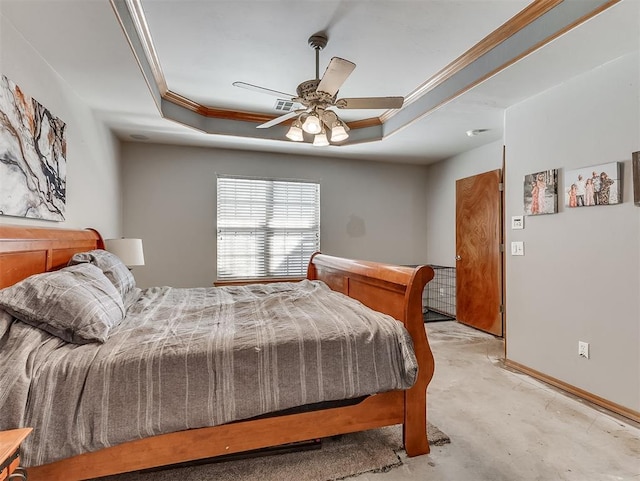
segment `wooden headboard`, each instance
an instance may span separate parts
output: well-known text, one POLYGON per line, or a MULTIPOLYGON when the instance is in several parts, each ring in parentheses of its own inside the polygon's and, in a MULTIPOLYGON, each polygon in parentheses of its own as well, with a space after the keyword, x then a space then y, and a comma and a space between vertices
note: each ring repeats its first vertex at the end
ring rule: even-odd
POLYGON ((70 258, 76 253, 104 247, 103 239, 97 231, 92 229, 80 230, 75 230, 8 225, 0 225, 0 288, 7 287, 31 275, 59 269, 65 266, 70 258))

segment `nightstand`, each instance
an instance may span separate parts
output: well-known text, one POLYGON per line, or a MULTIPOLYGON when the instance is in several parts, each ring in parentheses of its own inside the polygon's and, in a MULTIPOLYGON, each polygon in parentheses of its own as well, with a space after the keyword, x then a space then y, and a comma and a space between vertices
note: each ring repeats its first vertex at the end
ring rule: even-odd
POLYGON ((0 481, 4 481, 9 479, 16 480, 26 480, 26 471, 19 468, 19 449, 20 445, 33 429, 31 428, 22 428, 5 431, 0 431, 0 481))

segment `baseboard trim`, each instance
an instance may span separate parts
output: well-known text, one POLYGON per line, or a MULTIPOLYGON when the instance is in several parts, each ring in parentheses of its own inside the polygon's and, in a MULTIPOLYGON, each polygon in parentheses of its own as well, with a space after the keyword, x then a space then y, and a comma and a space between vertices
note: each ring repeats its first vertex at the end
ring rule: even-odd
POLYGON ((505 358, 504 362, 505 366, 528 375, 536 379, 551 385, 598 406, 638 423, 640 423, 640 412, 628 408, 581 389, 572 385, 511 360, 505 358))

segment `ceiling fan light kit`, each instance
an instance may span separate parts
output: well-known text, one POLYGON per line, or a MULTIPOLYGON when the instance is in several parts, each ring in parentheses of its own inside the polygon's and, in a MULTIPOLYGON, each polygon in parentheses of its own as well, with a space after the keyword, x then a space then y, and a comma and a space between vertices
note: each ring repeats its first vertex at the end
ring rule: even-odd
MULTIPOLYGON (((337 115, 333 110, 337 108, 374 109, 393 109, 402 108, 404 97, 379 97, 345 98, 337 99, 338 90, 355 68, 355 64, 347 60, 337 57, 332 58, 322 78, 319 77, 319 51, 325 47, 328 40, 326 36, 322 34, 311 35, 308 41, 310 46, 315 50, 316 64, 316 78, 300 83, 296 89, 297 97, 292 97, 291 101, 302 107, 287 113, 257 126, 257 128, 268 128, 295 117, 296 118, 285 135, 289 140, 299 142, 305 141, 304 132, 313 136, 312 144, 316 146, 325 146, 330 144, 327 134, 328 129, 331 134, 331 143, 343 142, 349 138, 348 127, 337 115)), ((282 92, 242 82, 233 82, 234 86, 282 97, 282 92)))
POLYGON ((306 118, 302 124, 302 129, 306 132, 310 134, 319 134, 322 130, 321 122, 320 118, 318 114, 313 112, 308 114, 306 118))
POLYGON ((312 145, 317 146, 325 146, 329 145, 329 141, 326 134, 326 130, 322 128, 322 131, 318 134, 314 136, 314 139, 312 145))
POLYGON ((334 125, 331 130, 331 140, 334 142, 341 142, 347 139, 349 136, 342 122, 338 120, 334 125))
POLYGON ((300 142, 304 140, 302 126, 299 120, 295 120, 286 135, 286 137, 293 141, 300 142))
POLYGON ((349 136, 344 125, 336 116, 334 120, 329 121, 323 117, 321 122, 319 117, 312 113, 308 115, 302 124, 299 118, 294 121, 285 136, 292 141, 300 142, 304 141, 304 132, 314 136, 312 144, 315 146, 323 146, 330 145, 327 135, 326 128, 322 125, 331 125, 330 132, 331 142, 335 143, 345 141, 349 136))

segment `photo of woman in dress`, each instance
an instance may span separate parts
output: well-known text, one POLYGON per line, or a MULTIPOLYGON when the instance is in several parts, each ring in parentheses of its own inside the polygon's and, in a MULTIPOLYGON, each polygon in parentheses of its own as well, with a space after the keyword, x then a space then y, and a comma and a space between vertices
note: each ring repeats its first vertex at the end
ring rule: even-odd
POLYGON ((585 206, 589 206, 596 205, 595 202, 595 191, 594 186, 593 179, 589 178, 586 180, 585 187, 585 206))
POLYGON ((609 178, 607 172, 602 172, 600 175, 601 182, 600 193, 600 202, 602 205, 606 205, 610 204, 610 192, 611 186, 616 182, 609 178))
POLYGON ((557 169, 553 169, 546 171, 525 175, 524 182, 524 208, 526 215, 530 215, 549 214, 557 212, 557 169))
POLYGON ((569 195, 569 207, 577 207, 577 188, 576 184, 572 184, 570 188, 569 195))
POLYGON ((539 189, 537 181, 533 181, 531 187, 531 195, 530 212, 532 215, 540 213, 539 200, 539 189))

